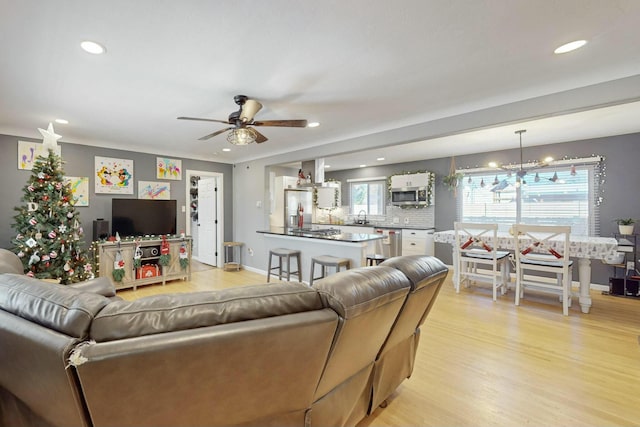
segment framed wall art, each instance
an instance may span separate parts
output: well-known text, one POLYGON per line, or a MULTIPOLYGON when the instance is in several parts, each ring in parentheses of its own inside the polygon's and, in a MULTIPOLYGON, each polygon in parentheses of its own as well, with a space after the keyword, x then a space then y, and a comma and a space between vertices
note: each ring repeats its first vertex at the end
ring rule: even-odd
POLYGON ((74 177, 68 176, 64 178, 64 182, 69 184, 71 192, 73 196, 73 205, 77 207, 79 206, 82 207, 89 206, 89 177, 74 177))
POLYGON ((138 181, 138 198, 143 199, 170 200, 170 183, 162 182, 142 181, 138 181))
POLYGON ((157 163, 156 161, 157 170, 157 174, 156 178, 160 179, 177 180, 181 180, 182 176, 182 169, 181 160, 177 159, 172 159, 161 157, 157 157, 157 163))
MULTIPOLYGON (((41 142, 18 141, 18 169, 23 170, 32 170, 34 163, 38 156, 48 156, 48 151, 41 142)), ((61 146, 55 146, 54 152, 59 156, 61 156, 61 146)))
POLYGON ((96 194, 100 193, 119 194, 133 194, 134 179, 133 160, 111 158, 95 156, 95 190, 96 194))

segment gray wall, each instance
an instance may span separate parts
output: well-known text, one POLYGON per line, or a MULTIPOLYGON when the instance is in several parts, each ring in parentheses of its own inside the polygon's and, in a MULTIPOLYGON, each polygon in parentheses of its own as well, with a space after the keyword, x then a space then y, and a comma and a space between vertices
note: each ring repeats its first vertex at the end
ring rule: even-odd
MULTIPOLYGON (((66 143, 61 142, 64 173, 68 176, 82 176, 90 178, 89 207, 77 207, 81 220, 87 244, 92 240, 93 219, 102 218, 111 221, 111 198, 137 198, 137 184, 139 180, 167 182, 171 184, 171 199, 177 200, 178 209, 177 216, 177 231, 185 230, 185 215, 180 208, 184 205, 189 212, 188 202, 185 198, 185 173, 186 169, 224 173, 224 240, 232 240, 233 232, 233 209, 232 198, 233 190, 232 165, 220 163, 182 158, 183 178, 179 181, 156 179, 156 157, 164 155, 162 153, 150 154, 66 143), (95 194, 94 156, 119 158, 134 160, 134 195, 95 194)), ((42 142, 33 139, 4 135, 0 135, 0 168, 2 176, 2 184, 0 188, 0 247, 11 248, 11 240, 14 234, 13 225, 14 207, 22 205, 21 199, 24 188, 32 172, 27 170, 19 170, 17 166, 17 140, 42 142)), ((170 158, 177 158, 174 156, 166 156, 170 158)))

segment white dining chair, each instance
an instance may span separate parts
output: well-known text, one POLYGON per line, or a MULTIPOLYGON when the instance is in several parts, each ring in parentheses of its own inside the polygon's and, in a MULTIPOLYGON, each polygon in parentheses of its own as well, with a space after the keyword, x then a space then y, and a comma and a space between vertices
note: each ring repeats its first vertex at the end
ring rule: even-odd
POLYGON ((456 293, 459 293, 461 284, 469 285, 476 282, 486 282, 491 283, 492 287, 493 300, 496 301, 498 290, 504 295, 507 291, 510 279, 510 269, 509 252, 497 250, 497 234, 498 224, 454 222, 455 238, 454 282, 456 293))
POLYGON ((544 292, 550 292, 560 296, 564 316, 568 315, 568 310, 571 305, 571 297, 572 271, 573 261, 569 259, 569 237, 571 230, 571 226, 551 226, 516 224, 514 228, 516 271, 516 280, 515 305, 520 305, 520 301, 524 296, 524 290, 529 288, 544 292), (548 273, 555 274, 555 282, 548 273))

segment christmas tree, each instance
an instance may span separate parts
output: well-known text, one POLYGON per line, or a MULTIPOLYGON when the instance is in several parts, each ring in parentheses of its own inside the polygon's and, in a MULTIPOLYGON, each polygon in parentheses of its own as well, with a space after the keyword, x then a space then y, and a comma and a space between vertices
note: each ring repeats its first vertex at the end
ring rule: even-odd
MULTIPOLYGON (((73 283, 93 278, 92 267, 84 247, 83 231, 80 225, 79 216, 73 204, 73 197, 69 184, 64 182, 64 176, 61 159, 50 146, 47 157, 38 157, 33 166, 32 175, 23 190, 24 195, 21 199, 26 205, 13 208, 18 212, 14 217, 15 223, 13 227, 17 233, 13 241, 14 251, 21 260, 27 275, 41 279, 51 279, 58 280, 63 284, 73 283)), ((49 132, 53 132, 50 124, 49 132)))

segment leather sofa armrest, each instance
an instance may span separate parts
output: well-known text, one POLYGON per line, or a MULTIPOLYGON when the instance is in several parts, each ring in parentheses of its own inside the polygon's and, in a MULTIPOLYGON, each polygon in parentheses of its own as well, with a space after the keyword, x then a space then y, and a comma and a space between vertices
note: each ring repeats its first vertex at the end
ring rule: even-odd
POLYGON ((93 279, 82 282, 71 284, 69 286, 85 292, 95 293, 107 297, 116 297, 116 292, 115 288, 111 282, 108 277, 99 277, 94 279, 93 279))

